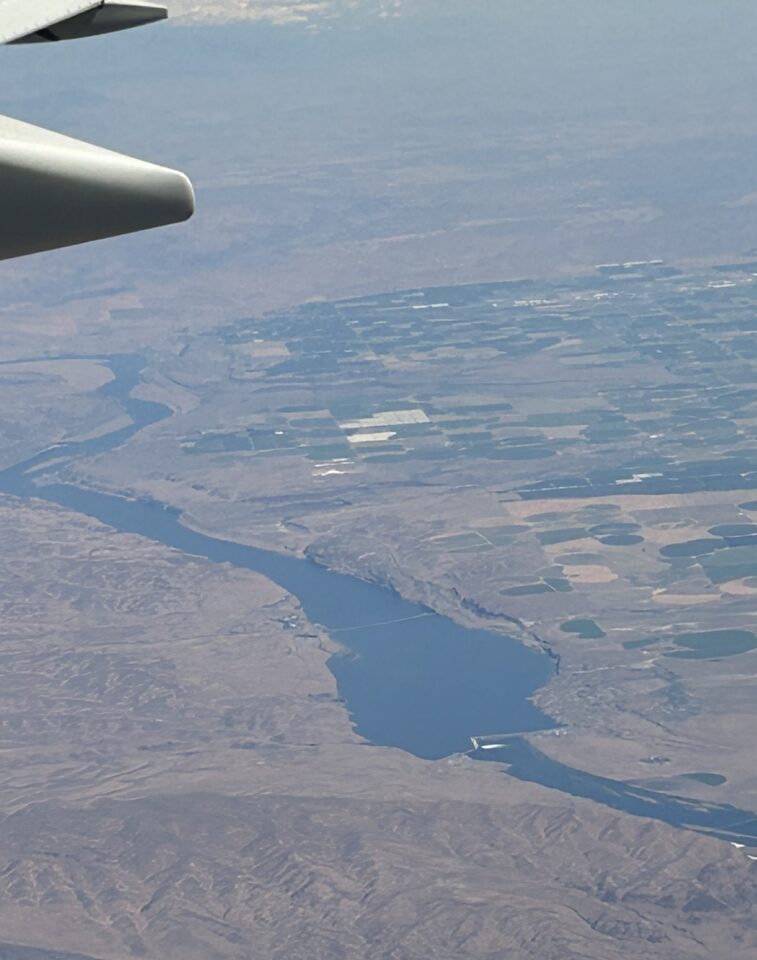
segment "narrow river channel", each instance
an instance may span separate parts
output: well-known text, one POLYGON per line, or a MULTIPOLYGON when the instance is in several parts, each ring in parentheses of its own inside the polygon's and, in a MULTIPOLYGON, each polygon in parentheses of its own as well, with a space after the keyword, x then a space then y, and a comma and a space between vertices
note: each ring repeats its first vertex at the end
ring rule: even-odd
POLYGON ((589 799, 629 813, 659 819, 678 827, 687 827, 757 847, 757 821, 754 814, 726 805, 706 804, 583 773, 550 760, 517 734, 554 729, 554 724, 529 698, 553 676, 554 664, 545 654, 527 648, 517 641, 497 633, 466 628, 384 588, 354 577, 330 571, 314 562, 207 536, 183 526, 179 512, 162 504, 105 494, 68 484, 43 482, 46 463, 58 470, 62 464, 115 449, 139 431, 171 415, 169 407, 131 397, 145 363, 138 355, 91 357, 109 366, 115 376, 100 392, 119 402, 134 424, 94 439, 56 446, 0 473, 0 492, 25 499, 38 497, 94 518, 121 532, 136 533, 190 555, 255 571, 276 582, 298 599, 308 619, 323 626, 346 651, 328 661, 357 732, 373 744, 397 747, 429 761, 470 751, 472 736, 493 734, 503 739, 501 748, 471 752, 474 759, 499 762, 509 775, 589 799))

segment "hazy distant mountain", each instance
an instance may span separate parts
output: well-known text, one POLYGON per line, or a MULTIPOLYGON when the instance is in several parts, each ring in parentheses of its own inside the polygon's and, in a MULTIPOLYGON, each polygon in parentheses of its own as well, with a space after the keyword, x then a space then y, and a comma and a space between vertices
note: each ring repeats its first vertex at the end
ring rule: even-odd
POLYGON ((314 23, 327 18, 357 11, 384 17, 396 16, 418 7, 427 5, 427 0, 215 0, 209 3, 199 3, 194 0, 179 0, 171 5, 174 16, 183 16, 210 21, 235 20, 256 20, 280 24, 299 23, 314 23))

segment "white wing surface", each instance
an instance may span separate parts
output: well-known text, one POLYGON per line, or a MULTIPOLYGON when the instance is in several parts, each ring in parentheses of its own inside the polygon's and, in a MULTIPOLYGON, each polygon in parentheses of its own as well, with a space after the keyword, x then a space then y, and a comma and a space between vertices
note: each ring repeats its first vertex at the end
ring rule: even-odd
POLYGON ((54 24, 94 9, 100 5, 100 0, 48 0, 0 0, 0 42, 7 43, 35 33, 54 24))
POLYGON ((77 38, 115 31, 163 19, 168 15, 164 6, 142 0, 49 0, 0 0, 0 43, 9 43, 51 41, 77 38))

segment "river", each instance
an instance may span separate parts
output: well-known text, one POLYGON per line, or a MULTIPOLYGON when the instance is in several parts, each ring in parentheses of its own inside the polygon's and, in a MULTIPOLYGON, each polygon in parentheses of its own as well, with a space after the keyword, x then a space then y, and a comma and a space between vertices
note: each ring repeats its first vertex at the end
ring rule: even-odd
POLYGON ((149 500, 133 500, 63 483, 44 482, 44 465, 60 465, 117 448, 137 432, 172 415, 167 406, 131 396, 146 362, 139 356, 119 355, 104 357, 77 357, 107 364, 115 376, 100 392, 119 402, 134 423, 94 439, 58 445, 0 473, 0 492, 22 498, 41 498, 96 519, 121 532, 136 533, 190 555, 263 573, 298 599, 308 619, 324 627, 345 651, 328 662, 357 732, 373 744, 396 747, 429 761, 467 752, 475 759, 501 763, 507 774, 631 813, 704 832, 757 847, 757 821, 754 814, 724 804, 707 804, 588 774, 552 761, 518 734, 554 730, 555 725, 529 698, 553 676, 554 664, 547 656, 501 634, 460 625, 385 588, 346 574, 336 573, 312 561, 204 535, 183 525, 179 511, 149 500), (471 751, 471 736, 501 735, 503 744, 497 749, 471 751))

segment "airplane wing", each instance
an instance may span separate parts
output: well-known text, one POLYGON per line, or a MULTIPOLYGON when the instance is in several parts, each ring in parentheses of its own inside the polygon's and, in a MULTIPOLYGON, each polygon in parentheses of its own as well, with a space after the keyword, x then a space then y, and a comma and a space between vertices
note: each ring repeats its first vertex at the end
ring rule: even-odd
POLYGON ((189 181, 182 173, 138 160, 0 116, 0 260, 170 224, 188 219, 194 211, 194 195, 189 181))
MULTIPOLYGON (((181 172, 151 164, 4 117, 0 117, 0 260, 175 223, 188 219, 194 211, 194 194, 189 180, 181 172)), ((78 38, 119 30, 165 18, 165 8, 142 0, 119 2, 103 0, 0 0, 0 43, 43 42, 78 38)))
POLYGON ((114 0, 0 0, 0 43, 20 43, 72 39, 104 33, 165 19, 167 12, 165 7, 141 0, 129 0, 125 3, 114 0))

